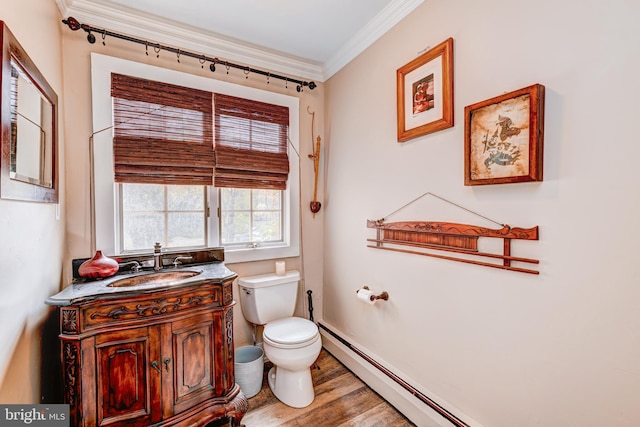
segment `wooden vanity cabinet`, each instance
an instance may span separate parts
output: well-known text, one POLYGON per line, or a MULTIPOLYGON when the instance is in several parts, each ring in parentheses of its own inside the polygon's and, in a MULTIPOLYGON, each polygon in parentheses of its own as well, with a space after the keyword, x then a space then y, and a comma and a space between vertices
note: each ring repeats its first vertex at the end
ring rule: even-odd
POLYGON ((235 382, 234 369, 232 278, 219 283, 200 283, 196 285, 138 294, 131 293, 89 300, 61 307, 61 334, 65 403, 69 403, 72 426, 203 426, 218 418, 229 418, 231 425, 238 425, 248 408, 248 402, 235 382))

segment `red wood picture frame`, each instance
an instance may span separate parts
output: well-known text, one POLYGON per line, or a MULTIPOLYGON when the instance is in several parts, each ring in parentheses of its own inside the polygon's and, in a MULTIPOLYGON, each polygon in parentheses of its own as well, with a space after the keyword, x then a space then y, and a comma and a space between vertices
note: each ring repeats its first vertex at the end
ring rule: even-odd
POLYGON ((545 86, 536 84, 465 107, 464 184, 468 186, 539 181, 543 180, 544 97, 545 86))

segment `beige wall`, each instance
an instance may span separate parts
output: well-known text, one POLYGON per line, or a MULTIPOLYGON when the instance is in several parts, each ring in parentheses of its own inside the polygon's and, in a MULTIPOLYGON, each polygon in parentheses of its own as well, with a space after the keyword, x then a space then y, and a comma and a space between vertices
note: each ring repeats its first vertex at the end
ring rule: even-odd
MULTIPOLYGON (((60 188, 60 205, 0 200, 0 303, 0 403, 34 403, 40 401, 41 343, 41 332, 48 310, 44 303, 46 298, 60 289, 65 236, 65 226, 64 159, 61 159, 60 188)), ((53 1, 25 0, 18 2, 11 0, 0 0, 0 18, 7 25, 58 95, 61 123, 64 117, 64 104, 61 59, 61 33, 57 9, 53 1)), ((63 158, 65 150, 65 126, 58 126, 59 154, 63 158)))
MULTIPOLYGON (((384 360, 414 386, 488 427, 567 426, 635 426, 640 415, 640 339, 638 250, 640 207, 640 182, 636 162, 640 152, 636 129, 640 83, 638 3, 620 0, 605 3, 543 0, 532 2, 429 0, 326 83, 327 180, 325 206, 324 285, 324 319, 341 334, 384 360), (374 237, 365 220, 382 218, 424 192, 431 192, 510 226, 540 226, 539 242, 513 242, 513 253, 541 260, 539 277, 407 254, 368 249, 366 239, 374 237), (464 106, 536 83, 547 86, 543 182, 469 187, 463 185, 464 106), (401 144, 396 142, 396 69, 450 36, 455 39, 455 127, 401 144), (390 302, 370 307, 356 301, 354 290, 363 285, 390 292, 390 302)), ((413 219, 454 221, 494 226, 428 197, 415 204, 409 219, 396 215, 389 220, 413 219)))

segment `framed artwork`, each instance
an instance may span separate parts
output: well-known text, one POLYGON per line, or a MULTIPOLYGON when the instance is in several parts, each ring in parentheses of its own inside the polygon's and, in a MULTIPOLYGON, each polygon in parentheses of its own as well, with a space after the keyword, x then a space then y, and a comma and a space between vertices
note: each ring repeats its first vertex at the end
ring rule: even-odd
POLYGON ((536 84, 465 107, 464 185, 476 185, 543 181, 544 90, 544 85, 536 84))
POLYGON ((453 100, 453 38, 449 39, 424 53, 412 61, 397 70, 397 118, 398 142, 402 142, 447 128, 452 127, 454 123, 453 100))

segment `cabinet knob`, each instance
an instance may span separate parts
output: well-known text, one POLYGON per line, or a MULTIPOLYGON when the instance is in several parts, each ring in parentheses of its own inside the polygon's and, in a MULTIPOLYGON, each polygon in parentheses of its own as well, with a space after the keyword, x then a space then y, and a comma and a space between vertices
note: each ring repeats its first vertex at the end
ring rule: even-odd
POLYGON ((154 360, 154 361, 151 362, 151 366, 155 369, 160 373, 161 373, 161 369, 159 367, 158 362, 154 360))

